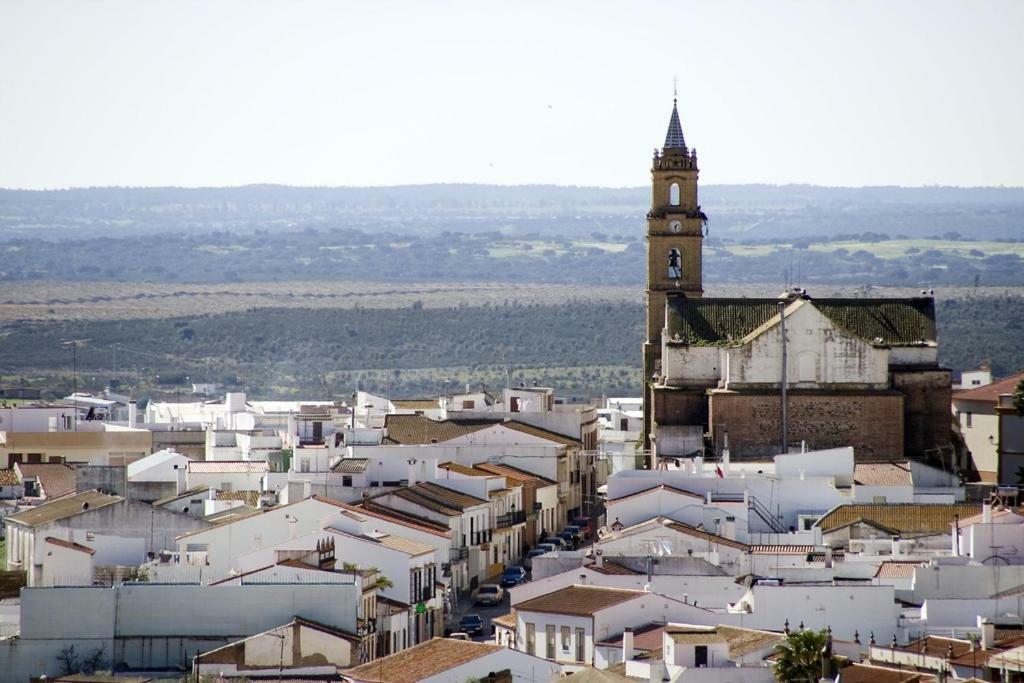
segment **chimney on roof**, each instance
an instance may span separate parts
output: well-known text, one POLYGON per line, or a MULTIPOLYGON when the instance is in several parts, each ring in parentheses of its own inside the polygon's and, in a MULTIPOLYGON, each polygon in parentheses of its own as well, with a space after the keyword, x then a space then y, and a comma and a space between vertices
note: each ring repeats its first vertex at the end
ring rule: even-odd
POLYGON ((627 662, 633 660, 634 650, 634 635, 631 628, 626 628, 623 633, 623 661, 627 662))
POLYGON ((182 495, 187 488, 186 479, 187 470, 185 464, 174 464, 174 468, 176 476, 176 495, 182 495))
POLYGON ((599 548, 595 550, 595 563, 598 568, 602 568, 604 560, 603 557, 604 551, 599 548))
POLYGON ((138 411, 137 404, 134 400, 128 401, 128 428, 137 428, 137 423, 138 411))
POLYGON ((987 650, 993 647, 995 643, 995 624, 987 619, 980 616, 978 618, 978 624, 981 637, 980 642, 982 650, 987 650))
POLYGON ((982 523, 987 524, 992 523, 992 506, 991 502, 984 502, 982 506, 982 523))

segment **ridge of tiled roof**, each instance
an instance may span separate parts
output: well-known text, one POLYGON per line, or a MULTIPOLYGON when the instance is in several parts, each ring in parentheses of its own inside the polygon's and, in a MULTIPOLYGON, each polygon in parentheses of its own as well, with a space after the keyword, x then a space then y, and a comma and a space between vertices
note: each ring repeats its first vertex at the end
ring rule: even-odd
POLYGON ((405 526, 445 538, 451 538, 451 531, 435 522, 398 511, 376 503, 371 500, 365 501, 358 506, 341 503, 338 505, 359 514, 366 515, 405 526))
POLYGON ((200 493, 207 494, 210 488, 216 488, 208 484, 189 488, 182 492, 171 495, 158 500, 152 503, 153 506, 161 506, 179 499, 189 497, 200 493))
POLYGON ((124 497, 102 493, 96 490, 92 490, 65 496, 59 499, 42 504, 6 517, 6 522, 15 522, 29 526, 34 526, 70 517, 126 500, 124 497))
POLYGON ((396 653, 344 671, 344 675, 351 680, 363 683, 414 683, 434 676, 482 657, 504 649, 501 645, 436 637, 396 653))
POLYGON ((748 544, 705 531, 689 525, 673 521, 665 525, 666 527, 687 535, 746 552, 750 552, 751 548, 748 544))
POLYGON ((920 566, 925 566, 928 562, 918 561, 904 561, 889 560, 881 562, 874 575, 875 578, 908 578, 913 576, 915 569, 920 566))
POLYGON ((0 486, 18 486, 21 482, 16 471, 12 468, 7 469, 0 469, 0 486))
POLYGON ((1024 381, 1024 371, 993 382, 987 385, 972 389, 959 391, 953 394, 952 398, 956 400, 962 400, 981 401, 994 403, 998 401, 998 397, 1003 394, 1013 394, 1017 385, 1020 381, 1024 381))
POLYGON ((529 611, 580 616, 588 616, 611 606, 646 595, 644 591, 585 585, 573 585, 518 603, 516 607, 519 613, 529 611))
POLYGON ((480 469, 486 472, 506 476, 507 479, 514 479, 525 482, 534 481, 541 485, 546 486, 556 485, 558 483, 547 478, 510 465, 499 463, 480 462, 475 464, 474 468, 480 469))
POLYGON ((704 500, 704 497, 690 491, 685 490, 669 484, 661 483, 663 484, 656 484, 647 488, 628 494, 608 500, 609 503, 614 503, 652 492, 658 490, 668 490, 678 494, 704 500))
MULTIPOLYGON (((923 341, 933 343, 936 339, 934 299, 928 297, 911 298, 871 299, 844 298, 803 300, 817 309, 838 327, 855 337, 870 342, 880 339, 887 345, 916 345, 923 341)), ((690 298, 675 296, 668 299, 668 315, 666 324, 670 341, 695 346, 728 346, 736 344, 777 317, 779 299, 757 298, 690 298)))
POLYGON ((489 421, 433 420, 418 414, 409 415, 391 414, 386 416, 384 426, 386 434, 382 442, 400 445, 420 445, 432 443, 442 443, 490 426, 498 421, 489 421))
POLYGON ((859 519, 903 534, 936 534, 951 533, 951 526, 957 517, 961 519, 977 514, 982 509, 980 504, 957 503, 952 504, 898 503, 862 503, 838 505, 820 518, 814 525, 827 533, 859 519))

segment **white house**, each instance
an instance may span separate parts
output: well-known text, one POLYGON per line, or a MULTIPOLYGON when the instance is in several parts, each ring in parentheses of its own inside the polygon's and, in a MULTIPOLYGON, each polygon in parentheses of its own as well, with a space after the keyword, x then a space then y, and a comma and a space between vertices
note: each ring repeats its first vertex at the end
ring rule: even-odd
POLYGON ((568 666, 570 671, 589 664, 602 668, 608 664, 595 661, 595 642, 603 641, 627 628, 638 627, 650 622, 687 621, 693 617, 701 624, 718 618, 717 614, 680 601, 675 598, 650 592, 607 588, 595 586, 573 585, 517 604, 515 612, 515 648, 568 666))
POLYGON ((216 488, 222 491, 264 491, 264 480, 269 468, 267 462, 253 461, 187 461, 187 483, 189 488, 200 486, 208 486, 216 488))
POLYGON ((361 639, 354 634, 306 619, 297 617, 289 623, 198 655, 193 660, 192 673, 197 679, 222 676, 243 679, 250 677, 285 675, 290 679, 312 676, 336 676, 341 670, 367 661, 360 654, 361 639))
POLYGON ((94 552, 91 556, 93 566, 116 565, 134 566, 144 563, 150 554, 173 547, 177 535, 207 527, 204 521, 118 496, 91 490, 59 499, 6 517, 7 569, 27 571, 27 586, 44 585, 44 577, 63 580, 67 577, 78 577, 83 570, 82 558, 62 551, 69 548, 55 546, 48 538, 82 546, 94 552))

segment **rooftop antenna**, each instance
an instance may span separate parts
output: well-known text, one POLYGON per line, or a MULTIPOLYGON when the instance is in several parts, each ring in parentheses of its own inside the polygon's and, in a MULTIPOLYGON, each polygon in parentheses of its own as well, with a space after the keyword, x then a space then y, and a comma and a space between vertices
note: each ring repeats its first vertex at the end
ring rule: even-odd
POLYGON ((73 339, 63 341, 61 346, 71 346, 73 355, 73 392, 72 396, 73 400, 73 431, 77 431, 78 408, 77 397, 77 347, 91 340, 87 339, 73 339))

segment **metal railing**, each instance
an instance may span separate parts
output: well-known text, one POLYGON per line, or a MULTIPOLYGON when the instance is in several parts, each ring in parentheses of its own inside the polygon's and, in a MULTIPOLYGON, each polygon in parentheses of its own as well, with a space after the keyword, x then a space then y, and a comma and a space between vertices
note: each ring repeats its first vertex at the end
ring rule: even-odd
POLYGON ((450 549, 450 560, 452 564, 459 561, 467 560, 469 555, 469 549, 466 547, 454 547, 450 549))
POLYGON ((526 519, 526 515, 524 511, 519 510, 496 516, 495 527, 499 529, 510 527, 517 524, 525 523, 526 519))

